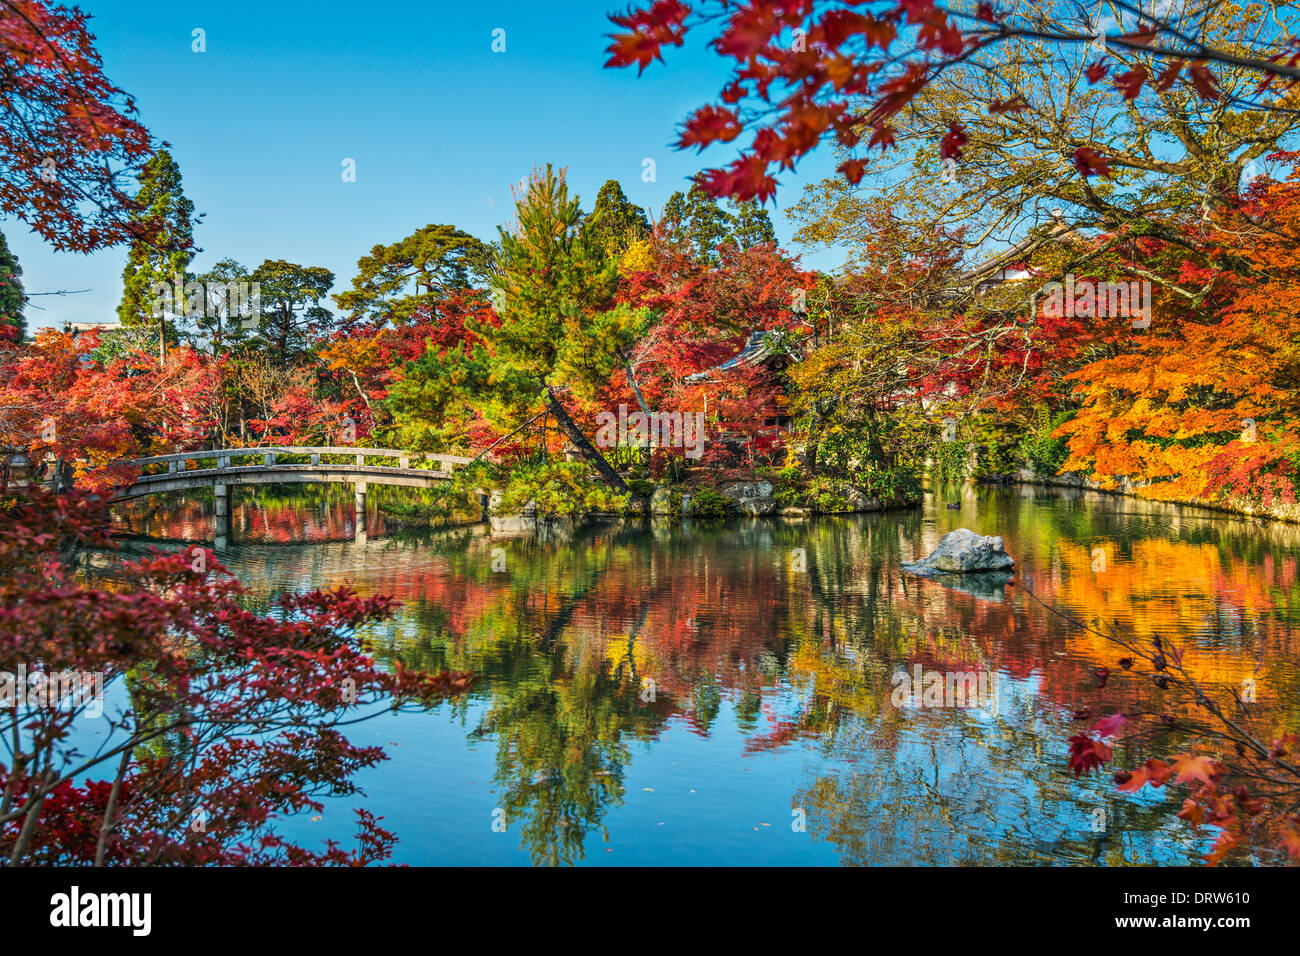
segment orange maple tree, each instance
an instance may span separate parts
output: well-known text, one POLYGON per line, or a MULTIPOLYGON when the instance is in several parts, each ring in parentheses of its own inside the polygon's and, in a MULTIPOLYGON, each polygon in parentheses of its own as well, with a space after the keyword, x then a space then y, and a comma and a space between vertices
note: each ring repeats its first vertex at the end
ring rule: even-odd
POLYGON ((1131 332, 1126 349, 1088 364, 1069 375, 1082 407, 1057 433, 1067 438, 1070 455, 1062 470, 1087 472, 1109 488, 1127 482, 1142 496, 1166 500, 1258 501, 1266 506, 1295 503, 1300 467, 1300 436, 1293 425, 1300 410, 1300 322, 1296 292, 1300 269, 1300 179, 1294 171, 1286 181, 1257 180, 1240 210, 1223 214, 1209 234, 1218 243, 1220 261, 1235 260, 1245 267, 1220 276, 1219 288, 1198 304, 1167 295, 1157 304, 1150 329, 1131 332))

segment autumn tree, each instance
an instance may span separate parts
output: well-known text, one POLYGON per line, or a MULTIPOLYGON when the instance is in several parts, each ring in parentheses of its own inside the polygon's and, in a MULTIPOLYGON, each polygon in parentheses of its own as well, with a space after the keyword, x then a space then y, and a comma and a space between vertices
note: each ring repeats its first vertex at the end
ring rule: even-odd
POLYGON ((389 321, 400 324, 409 321, 420 306, 429 305, 451 292, 465 290, 486 280, 491 275, 493 252, 491 247, 454 226, 429 224, 397 243, 374 246, 369 254, 358 259, 358 274, 352 279, 352 289, 335 296, 338 307, 348 313, 350 323, 389 321))
MULTIPOLYGON (((660 0, 610 17, 617 28, 609 48, 609 66, 650 65, 667 45, 682 46, 691 31, 710 30, 714 51, 735 61, 735 69, 718 102, 699 108, 686 119, 678 143, 680 149, 734 141, 748 129, 754 138, 728 166, 706 172, 703 184, 712 195, 765 200, 776 190, 775 172, 788 170, 828 138, 850 151, 865 139, 867 148, 894 146, 901 117, 935 81, 972 63, 997 73, 1006 63, 1021 65, 1017 44, 1029 39, 1079 61, 1090 49, 1092 61, 1074 83, 1114 85, 1131 103, 1146 86, 1158 93, 1190 87, 1198 99, 1223 104, 1245 102, 1264 113, 1287 111, 1299 71, 1294 12, 1288 5, 1268 3, 1246 16, 1241 7, 1208 1, 1145 9, 1117 1, 1106 5, 1117 14, 1108 25, 1067 3, 1023 4, 1008 10, 983 2, 972 8, 927 0, 867 4, 754 2, 737 7, 723 0, 660 0), (1253 85, 1237 87, 1206 64, 1246 72, 1253 85), (1155 69, 1124 57, 1150 57, 1155 69), (1246 28, 1235 38, 1232 32, 1239 22, 1246 28)), ((938 146, 939 158, 960 161, 970 136, 965 127, 970 113, 1015 113, 1024 103, 1015 100, 951 102, 950 121, 938 146)), ((1110 175, 1110 155, 1086 141, 1072 143, 1071 161, 1084 178, 1110 175)), ((858 156, 844 159, 839 170, 851 182, 860 182, 869 160, 858 156)), ((1156 167, 1158 156, 1141 159, 1156 167)))
POLYGON ((212 552, 197 548, 121 562, 111 589, 87 581, 65 558, 72 548, 111 549, 104 504, 73 493, 58 498, 43 490, 0 490, 0 670, 4 675, 0 728, 8 745, 0 769, 0 859, 13 865, 120 865, 363 864, 386 859, 396 838, 361 810, 357 847, 351 853, 331 843, 313 851, 276 833, 276 821, 307 809, 321 810, 323 796, 355 793, 354 774, 385 759, 382 748, 355 745, 344 736, 344 727, 397 708, 424 708, 470 689, 471 675, 382 667, 362 648, 365 628, 390 616, 391 599, 359 596, 345 589, 285 595, 269 616, 251 613, 243 587, 219 566, 212 552), (72 728, 102 709, 103 746, 77 748, 72 728), (126 691, 118 705, 103 690, 118 680, 126 691), (34 677, 15 687, 14 674, 34 677))
POLYGON ((149 236, 160 224, 142 221, 127 190, 151 152, 150 133, 139 123, 133 98, 107 80, 83 11, 41 0, 3 0, 0 4, 0 60, 3 64, 6 109, 0 117, 0 165, 7 171, 0 181, 0 211, 24 221, 58 250, 85 252, 149 236))
MULTIPOLYGON (((1240 212, 1217 217, 1207 228, 1208 237, 1218 241, 1221 259, 1246 263, 1247 278, 1228 270, 1207 270, 1195 278, 1213 289, 1196 305, 1169 294, 1157 300, 1149 329, 1129 331, 1124 347, 1098 356, 1068 376, 1082 406, 1057 432, 1067 439, 1070 455, 1063 468, 1084 472, 1110 487, 1123 486, 1147 497, 1172 500, 1206 500, 1268 507, 1294 504, 1300 491, 1300 436, 1293 425, 1300 414, 1298 335, 1294 291, 1300 273, 1300 188, 1294 171, 1286 181, 1257 180, 1240 212)), ((1166 268, 1186 275, 1192 271, 1180 253, 1166 268)))
POLYGON ((493 292, 499 314, 495 321, 471 324, 483 343, 454 363, 434 360, 407 368, 403 390, 420 389, 424 406, 439 417, 456 408, 470 409, 504 434, 542 417, 555 422, 565 437, 616 491, 625 491, 624 481, 583 433, 566 404, 592 397, 622 360, 646 320, 641 311, 616 302, 617 261, 607 256, 582 226, 583 218, 578 198, 570 195, 563 175, 549 166, 534 173, 516 200, 517 222, 501 230, 501 249, 493 292))
POLYGON ((178 445, 196 446, 211 430, 219 401, 219 368, 186 346, 169 350, 161 367, 145 350, 115 352, 107 362, 98 361, 98 332, 75 336, 44 328, 29 346, 0 355, 0 446, 23 449, 32 462, 53 462, 45 477, 63 489, 75 483, 84 489, 103 490, 123 471, 104 468, 114 461, 174 451, 178 445))
MULTIPOLYGON (((1248 99, 1259 78, 1243 66, 1220 69, 1212 91, 1194 70, 1144 85, 1139 79, 1162 71, 1156 54, 1105 44, 1063 46, 1041 39, 1015 38, 977 53, 937 74, 892 121, 894 148, 877 156, 858 150, 853 183, 839 175, 807 189, 795 213, 802 224, 799 240, 845 248, 852 262, 862 258, 862 217, 879 196, 902 216, 947 230, 964 229, 963 247, 976 255, 1016 240, 1025 256, 1060 239, 1055 230, 1037 228, 1058 221, 1074 231, 1101 230, 1113 246, 1136 236, 1154 236, 1209 253, 1195 231, 1181 228, 1182 221, 1235 203, 1251 177, 1264 171, 1264 157, 1295 136, 1297 117, 1290 111, 1262 112, 1248 99), (1089 82, 1101 54, 1105 54, 1116 82, 1089 82)), ((1266 26, 1267 9, 1223 7, 1196 20, 1190 5, 1173 15, 1185 30, 1191 22, 1205 41, 1235 47, 1245 45, 1266 26)), ((1045 28, 1088 25, 1073 4, 1039 4, 1045 28)), ((1137 266, 1147 280, 1169 285, 1190 300, 1202 289, 1185 278, 1152 273, 1137 266)), ((1096 243, 1060 263, 1063 271, 1084 271, 1108 246, 1096 243)), ((1113 26, 1122 10, 1103 5, 1092 21, 1113 26)))
POLYGON ((194 212, 194 204, 184 195, 179 167, 168 151, 160 150, 146 163, 135 199, 135 219, 143 233, 130 244, 127 264, 123 273, 123 296, 116 312, 122 325, 156 324, 158 329, 159 361, 163 363, 168 336, 166 326, 169 313, 176 320, 188 310, 175 291, 178 280, 183 290, 186 279, 186 268, 198 251, 193 243, 193 228, 200 219, 194 212), (163 295, 154 288, 156 283, 164 283, 171 292, 163 295), (146 234, 142 231, 150 224, 157 226, 146 234))
POLYGON ((394 325, 381 322, 338 331, 320 350, 319 359, 328 373, 337 376, 341 387, 334 393, 358 404, 357 421, 368 431, 373 427, 397 427, 400 447, 433 447, 441 450, 458 446, 465 432, 454 415, 444 417, 436 409, 437 402, 429 403, 426 390, 439 378, 438 366, 454 365, 483 340, 470 327, 496 321, 486 297, 481 292, 457 292, 431 304, 422 304, 405 324, 394 325), (415 368, 407 388, 407 366, 415 368))

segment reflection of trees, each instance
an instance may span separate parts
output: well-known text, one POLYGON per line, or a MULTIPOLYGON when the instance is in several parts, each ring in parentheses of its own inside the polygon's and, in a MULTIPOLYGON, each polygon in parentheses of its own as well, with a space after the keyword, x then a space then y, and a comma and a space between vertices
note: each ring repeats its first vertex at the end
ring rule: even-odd
POLYGON ((607 807, 623 801, 623 768, 630 756, 622 738, 628 733, 643 736, 647 723, 659 723, 659 716, 647 711, 632 687, 615 685, 604 673, 587 671, 571 675, 551 673, 537 666, 530 675, 504 687, 473 736, 496 735, 498 752, 495 781, 505 792, 500 801, 508 822, 522 821, 521 838, 536 865, 571 864, 584 857, 583 842, 590 831, 599 828, 607 807))
MULTIPOLYGON (((309 541, 344 541, 355 535, 354 490, 350 484, 299 484, 234 485, 231 512, 232 537, 235 542, 294 543, 309 541)), ((113 513, 117 531, 166 541, 210 541, 213 534, 213 494, 211 490, 192 490, 153 495, 114 506, 113 513)), ((385 506, 426 507, 436 498, 437 490, 371 484, 368 494, 367 530, 372 536, 389 533, 395 523, 385 514, 385 506)))
MULTIPOLYGON (((470 698, 448 705, 462 716, 482 710, 470 738, 495 738, 500 805, 536 863, 570 864, 584 858, 586 840, 624 799, 624 774, 636 741, 652 742, 673 723, 709 737, 727 712, 740 722, 750 760, 789 746, 811 747, 840 772, 820 773, 791 796, 807 810, 811 833, 835 846, 846 862, 1172 862, 1186 859, 1187 830, 1162 806, 1113 795, 1108 777, 1076 782, 1063 769, 1070 707, 1092 698, 1097 667, 1114 665, 1114 652, 1076 633, 1010 587, 1003 602, 985 600, 900 573, 899 564, 926 552, 953 526, 1000 534, 1041 597, 1052 605, 1091 609, 1139 629, 1189 641, 1194 659, 1226 683, 1252 671, 1262 653, 1269 697, 1296 696, 1296 641, 1284 624, 1300 605, 1294 548, 1252 538, 1247 523, 1146 502, 1030 489, 981 491, 975 513, 907 512, 814 521, 618 522, 588 530, 568 544, 490 538, 482 527, 292 548, 245 545, 226 556, 245 583, 269 595, 278 588, 350 583, 364 593, 389 593, 404 604, 395 619, 367 635, 381 659, 429 670, 471 670, 482 678, 470 698), (893 671, 916 664, 928 670, 994 671, 1015 693, 996 719, 961 710, 899 711, 890 704, 893 671), (1111 547, 1104 580, 1089 568, 1094 543, 1111 547), (1100 805, 1109 810, 1107 833, 1093 834, 1091 812, 1100 805), (504 555, 504 571, 494 570, 494 548, 504 555)), ((1156 710, 1173 706, 1152 686, 1122 684, 1109 699, 1118 707, 1156 710)), ((1129 767, 1154 754, 1135 745, 1116 754, 1129 767)))

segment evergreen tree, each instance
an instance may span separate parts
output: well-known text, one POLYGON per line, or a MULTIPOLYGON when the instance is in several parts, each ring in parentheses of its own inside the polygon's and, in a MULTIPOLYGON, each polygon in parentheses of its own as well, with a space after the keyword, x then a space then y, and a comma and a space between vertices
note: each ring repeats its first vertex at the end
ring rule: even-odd
POLYGON ((755 200, 731 204, 737 211, 733 218, 733 227, 729 238, 742 249, 748 249, 759 245, 774 244, 776 240, 774 229, 766 209, 755 200))
POLYGON ((583 226, 591 233, 594 242, 609 255, 615 257, 621 256, 633 241, 647 237, 651 230, 645 210, 628 200, 617 180, 610 179, 604 184, 599 192, 592 212, 583 226))
POLYGON ((281 260, 265 260, 248 278, 259 285, 262 309, 260 337, 275 362, 281 366, 293 365, 311 346, 313 341, 330 332, 337 322, 334 314, 320 304, 334 284, 334 273, 323 267, 308 267, 281 260))
POLYGON ((245 316, 240 314, 241 308, 247 308, 251 303, 239 300, 231 284, 249 283, 251 288, 251 277, 246 267, 231 258, 223 258, 215 263, 210 270, 196 277, 203 287, 208 302, 202 315, 194 318, 200 344, 206 344, 215 356, 226 350, 247 344, 251 336, 249 329, 260 325, 260 316, 245 316))
POLYGON ((7 328, 14 331, 7 333, 14 341, 21 341, 26 332, 25 319, 23 311, 26 300, 24 289, 21 280, 22 270, 15 256, 9 248, 3 233, 0 233, 0 338, 5 337, 7 328))
POLYGON ((352 322, 392 320, 400 324, 409 321, 421 304, 431 304, 453 291, 467 289, 491 275, 493 248, 455 226, 429 224, 397 243, 373 246, 369 255, 358 260, 358 274, 352 281, 353 288, 334 297, 338 306, 350 313, 352 322))
POLYGON ((156 322, 158 327, 160 363, 165 357, 167 312, 180 317, 186 310, 184 302, 173 301, 169 310, 161 308, 154 290, 154 283, 167 283, 174 289, 178 278, 183 285, 187 278, 186 268, 198 251, 193 245, 193 228, 201 217, 194 214, 194 205, 183 193, 179 167, 168 151, 160 150, 146 163, 139 180, 140 188, 135 198, 140 208, 132 215, 140 234, 131 242, 128 259, 123 275, 124 291, 118 310, 118 318, 125 326, 156 322))
POLYGON ((694 258, 710 265, 719 265, 718 247, 734 245, 744 249, 775 241, 775 233, 765 208, 753 201, 741 203, 728 203, 737 213, 732 213, 722 207, 717 200, 702 188, 698 177, 687 193, 675 192, 669 199, 663 211, 662 220, 670 241, 685 247, 694 258))
POLYGON ((534 174, 517 206, 517 222, 512 229, 502 229, 493 294, 499 322, 475 322, 472 330, 484 340, 473 352, 454 361, 418 362, 407 366, 402 385, 407 394, 418 395, 426 416, 472 408, 500 430, 514 430, 545 411, 578 450, 617 492, 626 492, 626 484, 579 428, 561 402, 565 392, 589 399, 618 365, 648 320, 648 313, 614 303, 618 281, 617 261, 598 246, 593 233, 585 228, 578 198, 569 196, 563 175, 549 166, 534 174))

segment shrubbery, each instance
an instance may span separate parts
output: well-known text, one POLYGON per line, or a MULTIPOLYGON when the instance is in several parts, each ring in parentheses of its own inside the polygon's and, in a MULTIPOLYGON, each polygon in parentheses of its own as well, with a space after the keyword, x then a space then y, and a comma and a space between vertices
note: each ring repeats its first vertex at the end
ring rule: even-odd
POLYGON ((691 498, 692 513, 697 517, 708 519, 722 518, 727 516, 730 505, 730 499, 718 492, 708 489, 704 489, 695 493, 691 498))
POLYGON ((626 507, 628 496, 617 494, 590 477, 589 466, 582 462, 551 461, 543 463, 518 466, 510 473, 498 509, 506 513, 520 513, 530 501, 535 502, 538 516, 578 516, 599 512, 620 512, 626 507))

